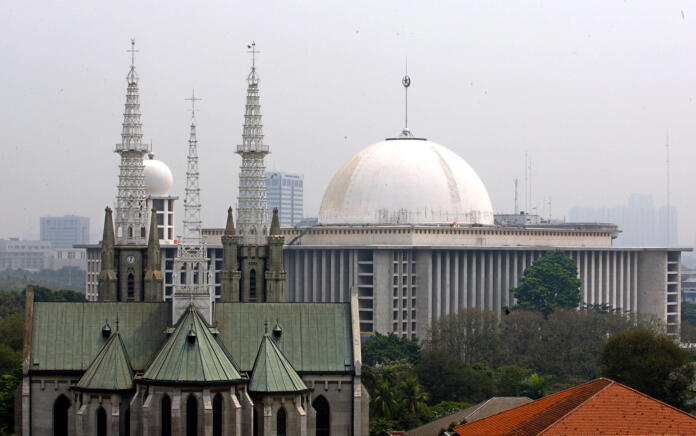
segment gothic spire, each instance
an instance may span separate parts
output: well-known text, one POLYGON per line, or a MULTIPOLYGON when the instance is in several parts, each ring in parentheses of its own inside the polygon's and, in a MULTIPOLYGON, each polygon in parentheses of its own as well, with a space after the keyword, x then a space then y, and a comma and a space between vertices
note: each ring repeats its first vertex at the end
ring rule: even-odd
POLYGON ((156 210, 154 207, 151 211, 150 225, 148 245, 147 270, 157 271, 161 270, 161 258, 157 220, 157 215, 156 210))
POLYGON ((271 224, 270 235, 275 236, 280 235, 280 226, 279 222, 278 209, 274 207, 273 211, 272 220, 271 224))
POLYGON ((225 236, 231 236, 235 235, 235 230, 233 214, 232 207, 228 207, 228 212, 226 226, 224 233, 225 236))
POLYGON ((255 54, 259 53, 255 48, 255 42, 248 46, 252 55, 252 63, 251 70, 247 78, 248 84, 242 138, 242 144, 237 146, 237 153, 242 156, 237 214, 237 226, 245 244, 265 245, 265 238, 268 233, 268 215, 264 157, 269 153, 269 147, 263 141, 264 137, 258 84, 260 79, 255 66, 255 54))
POLYGON ((109 270, 114 269, 114 255, 113 251, 115 242, 114 237, 113 221, 111 208, 106 207, 105 212, 103 235, 101 247, 102 253, 102 269, 109 270))
POLYGON ((201 226, 202 228, 200 193, 199 184, 198 155, 195 116, 195 102, 202 99, 195 97, 195 89, 190 98, 185 99, 191 101, 192 109, 191 107, 192 118, 190 128, 190 133, 187 160, 187 174, 184 205, 185 213, 183 224, 183 235, 181 244, 188 247, 200 246, 202 242, 201 226))
POLYGON ((148 152, 148 146, 142 142, 142 129, 139 96, 138 76, 135 70, 134 56, 136 52, 134 40, 131 40, 131 66, 127 78, 127 91, 121 137, 121 143, 116 146, 115 152, 120 154, 121 158, 117 198, 116 215, 116 239, 119 244, 144 244, 146 237, 145 233, 147 220, 146 201, 147 194, 145 190, 143 156, 148 152))

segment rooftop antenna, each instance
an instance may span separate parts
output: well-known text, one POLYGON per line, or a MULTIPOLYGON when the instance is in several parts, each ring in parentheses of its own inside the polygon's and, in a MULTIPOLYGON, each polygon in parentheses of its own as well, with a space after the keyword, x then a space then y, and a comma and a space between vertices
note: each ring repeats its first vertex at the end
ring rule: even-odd
POLYGON ((518 184, 519 180, 520 179, 516 178, 513 180, 514 184, 514 213, 516 216, 519 212, 518 203, 518 184))
POLYGON ((195 97, 195 89, 192 90, 192 96, 189 98, 184 99, 191 102, 191 109, 192 119, 196 118, 195 117, 195 105, 196 101, 200 101, 203 99, 195 97))
POLYGON ((404 88, 405 92, 405 126, 401 133, 400 137, 409 137, 413 136, 408 127, 408 89, 411 84, 411 79, 408 73, 407 59, 406 57, 405 70, 405 74, 402 79, 402 84, 404 88))
POLYGON ((529 171, 528 158, 528 154, 525 150, 524 159, 524 178, 525 200, 525 213, 529 213, 529 181, 528 183, 529 178, 528 171, 529 171))
POLYGON ((670 182, 670 153, 669 132, 667 132, 666 143, 665 148, 666 146, 666 225, 666 245, 668 248, 671 244, 670 232, 671 222, 670 217, 671 219, 670 182))

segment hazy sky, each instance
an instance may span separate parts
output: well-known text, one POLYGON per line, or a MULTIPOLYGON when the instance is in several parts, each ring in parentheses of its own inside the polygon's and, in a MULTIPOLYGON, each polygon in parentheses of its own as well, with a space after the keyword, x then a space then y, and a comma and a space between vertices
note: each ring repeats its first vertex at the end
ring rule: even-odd
MULTIPOLYGON (((523 179, 525 151, 532 162, 533 202, 541 212, 544 198, 551 198, 553 217, 563 217, 575 205, 597 206, 624 204, 630 192, 652 194, 657 206, 665 204, 665 140, 669 131, 672 160, 672 203, 679 209, 679 243, 693 246, 696 229, 696 202, 692 201, 696 177, 696 4, 692 2, 622 1, 448 2, 370 1, 319 1, 176 2, 4 1, 0 7, 0 50, 3 54, 0 145, 0 191, 3 201, 0 236, 38 237, 39 216, 74 213, 91 217, 95 237, 102 224, 104 207, 115 202, 119 157, 113 150, 120 137, 131 36, 137 41, 144 138, 175 175, 175 192, 183 198, 189 119, 187 98, 193 87, 202 99, 197 114, 204 227, 224 226, 226 207, 236 202, 240 159, 233 151, 241 138, 247 76, 250 60, 245 44, 256 40, 266 141, 273 152, 267 159, 268 169, 305 173, 305 215, 316 216, 324 189, 336 170, 354 153, 401 130, 403 123, 403 91, 401 83, 406 55, 411 78, 409 125, 414 133, 451 148, 469 161, 486 185, 496 212, 513 210, 513 178, 523 179)), ((177 218, 183 218, 181 199, 177 218)))

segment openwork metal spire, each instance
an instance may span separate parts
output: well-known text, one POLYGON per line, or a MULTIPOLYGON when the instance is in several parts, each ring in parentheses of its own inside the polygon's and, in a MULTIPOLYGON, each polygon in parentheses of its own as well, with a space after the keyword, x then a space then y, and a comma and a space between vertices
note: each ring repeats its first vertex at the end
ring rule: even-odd
POLYGON ((201 228, 202 224, 201 215, 201 208, 199 182, 198 155, 195 114, 195 102, 202 99, 196 98, 194 89, 191 97, 186 99, 191 102, 192 118, 190 128, 190 134, 187 159, 187 174, 184 205, 185 213, 183 224, 183 235, 179 244, 188 247, 200 247, 202 240, 201 228))
POLYGON ((138 76, 135 70, 135 41, 131 39, 131 66, 127 78, 127 90, 124 117, 122 125, 121 143, 116 146, 115 152, 120 154, 121 158, 117 198, 116 215, 116 240, 118 244, 145 244, 147 220, 146 199, 147 195, 145 187, 143 157, 148 151, 148 145, 142 142, 142 128, 139 97, 138 76))
POLYGON ((237 227, 238 232, 242 237, 242 244, 265 244, 269 226, 267 200, 264 157, 269 153, 269 147, 263 143, 264 137, 258 84, 260 79, 255 69, 255 54, 259 53, 255 48, 255 42, 248 46, 252 55, 252 67, 247 79, 248 83, 244 121, 242 144, 237 146, 237 152, 242 158, 239 187, 237 227))

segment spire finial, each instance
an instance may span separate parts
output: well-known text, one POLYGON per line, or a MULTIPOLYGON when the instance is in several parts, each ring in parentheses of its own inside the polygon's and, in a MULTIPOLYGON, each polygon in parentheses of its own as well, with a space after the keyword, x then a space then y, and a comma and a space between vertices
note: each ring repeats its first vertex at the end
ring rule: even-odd
POLYGON ((265 335, 269 334, 268 333, 268 321, 266 320, 264 321, 264 325, 265 335))
POLYGON ((116 330, 118 333, 119 329, 119 322, 118 311, 116 314, 116 330))
POLYGON ((195 119, 195 105, 196 101, 200 101, 203 99, 195 97, 195 89, 193 89, 191 98, 184 99, 191 102, 191 109, 192 119, 195 119))
POLYGON ((407 59, 406 57, 405 66, 405 74, 402 79, 402 84, 404 88, 405 92, 405 125, 402 131, 400 136, 404 137, 408 137, 413 136, 408 127, 408 89, 411 84, 411 79, 408 73, 408 68, 407 59))
POLYGON ((247 52, 252 54, 252 70, 255 69, 255 54, 260 52, 255 49, 255 41, 252 41, 252 43, 247 45, 247 49, 251 49, 247 52))
POLYGON ((136 49, 135 48, 135 40, 133 37, 131 40, 131 47, 127 52, 131 53, 131 66, 134 67, 135 52, 136 53, 140 51, 136 49))

